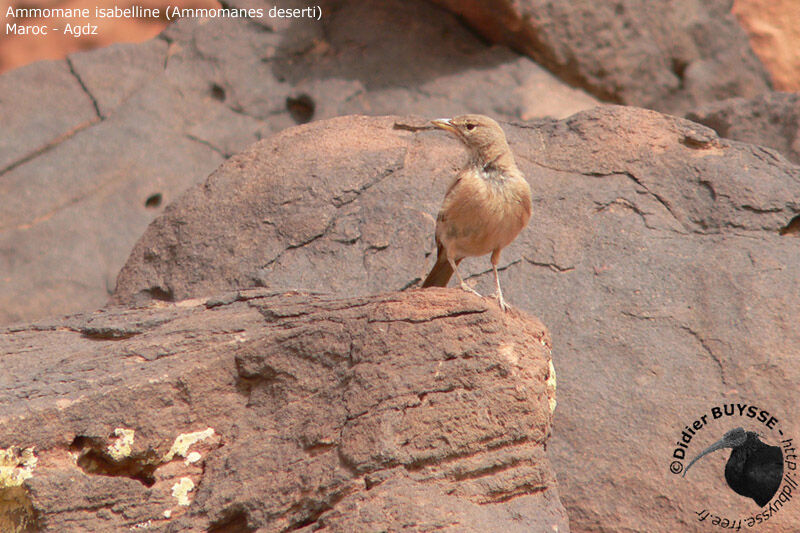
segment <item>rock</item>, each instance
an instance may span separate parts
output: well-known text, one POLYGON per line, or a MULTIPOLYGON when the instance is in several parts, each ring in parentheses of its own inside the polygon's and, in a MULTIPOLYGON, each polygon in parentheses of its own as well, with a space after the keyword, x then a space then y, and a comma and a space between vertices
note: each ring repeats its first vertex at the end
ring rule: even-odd
POLYGON ((632 0, 598 2, 593 0, 565 2, 549 0, 512 1, 508 0, 433 0, 465 19, 475 30, 492 42, 505 44, 528 55, 564 80, 589 92, 601 100, 645 107, 679 115, 702 103, 734 96, 753 96, 769 88, 769 76, 751 49, 747 36, 730 12, 730 0, 685 0, 657 3, 632 0))
POLYGON ((784 91, 800 91, 800 29, 796 23, 800 18, 800 4, 793 0, 734 0, 733 12, 750 37, 752 48, 769 71, 776 89, 784 91))
MULTIPOLYGON (((117 303, 140 303, 155 299, 178 300, 255 285, 285 290, 301 287, 306 290, 363 295, 408 287, 423 278, 431 263, 433 225, 445 185, 465 158, 460 144, 426 124, 425 119, 410 117, 362 117, 352 116, 289 129, 233 157, 201 185, 193 187, 146 230, 119 276, 114 298, 117 303)), ((672 120, 653 112, 617 107, 607 107, 539 127, 510 126, 509 137, 534 187, 541 167, 575 168, 575 150, 604 155, 601 161, 590 160, 585 175, 635 175, 629 180, 639 196, 647 206, 641 216, 646 225, 679 233, 720 233, 732 227, 777 232, 797 213, 797 185, 783 175, 751 185, 750 174, 730 173, 740 162, 726 169, 729 160, 746 158, 748 166, 774 174, 773 162, 784 172, 796 172, 789 164, 768 160, 760 149, 721 142, 712 130, 688 121, 672 120), (629 168, 630 163, 650 165, 649 150, 663 151, 673 149, 659 159, 660 173, 629 168), (691 165, 693 192, 686 192, 686 165, 691 165), (621 131, 612 133, 592 125, 597 120, 621 131), (652 131, 631 136, 642 123, 652 131), (544 153, 548 163, 538 163, 544 153)), ((520 247, 511 245, 506 264, 519 262, 520 247)), ((614 199, 596 203, 595 209, 605 210, 614 199)), ((573 268, 560 260, 544 262, 564 268, 573 268)), ((475 271, 486 272, 488 261, 475 271)))
MULTIPOLYGON (((501 46, 487 46, 454 16, 421 0, 364 1, 326 3, 322 22, 264 18, 243 28, 231 21, 205 28, 177 23, 164 33, 173 42, 191 42, 193 46, 179 49, 181 55, 172 59, 167 69, 180 76, 189 90, 207 95, 212 82, 217 88, 217 97, 235 111, 265 121, 264 131, 270 134, 291 125, 348 114, 418 114, 434 117, 474 111, 516 120, 547 116, 563 117, 593 106, 598 102, 583 91, 570 88, 534 62, 501 46)), ((232 7, 253 7, 253 2, 231 1, 232 7)))
POLYGON ((122 263, 149 222, 186 188, 205 179, 223 160, 263 137, 300 122, 350 113, 366 114, 417 113, 431 118, 469 111, 488 113, 505 119, 526 119, 543 116, 566 116, 597 102, 582 91, 569 88, 525 56, 481 42, 452 15, 422 1, 374 1, 333 4, 320 22, 181 19, 158 38, 142 44, 122 44, 69 56, 67 61, 38 64, 0 77, 0 113, 16 133, 0 140, 0 174, 5 208, 0 216, 0 324, 95 308, 105 302, 122 263))
POLYGON ((425 120, 358 117, 344 117, 292 128, 233 157, 201 185, 192 188, 147 229, 120 275, 115 296, 117 302, 138 303, 152 299, 176 300, 249 286, 286 287, 359 295, 403 288, 422 276, 432 244, 432 213, 441 200, 434 192, 435 165, 441 165, 437 176, 446 180, 458 158, 458 148, 451 162, 436 161, 437 153, 421 142, 426 139, 443 141, 438 133, 392 129, 397 121, 412 129, 425 120), (414 247, 397 245, 414 242, 414 247))
POLYGON ((147 86, 148 82, 158 77, 163 71, 167 57, 168 43, 162 39, 153 39, 141 44, 122 44, 99 49, 89 53, 80 53, 69 56, 69 62, 76 76, 87 90, 93 101, 101 118, 109 116, 128 99, 147 86), (124 64, 124 70, 118 67, 124 64))
MULTIPOLYGON (((13 6, 19 8, 88 9, 92 17, 6 17, 9 2, 5 5, 3 13, 4 25, 4 38, 3 45, 0 49, 0 73, 18 67, 43 59, 62 59, 69 54, 82 50, 111 45, 116 42, 141 42, 156 36, 169 23, 164 16, 121 17, 95 18, 95 8, 109 9, 117 6, 121 9, 127 9, 136 6, 143 8, 159 8, 162 16, 166 5, 159 0, 139 0, 135 3, 131 0, 47 0, 36 4, 18 4, 13 6), (17 35, 5 29, 5 23, 16 24, 20 26, 45 25, 50 28, 46 34, 25 34, 17 35), (78 36, 74 34, 56 30, 55 28, 64 29, 64 24, 71 24, 73 28, 84 27, 88 23, 96 27, 96 31, 78 36)), ((187 8, 219 8, 219 3, 215 0, 181 0, 180 6, 187 8)))
POLYGON ((5 322, 102 305, 107 299, 118 270, 141 231, 163 207, 196 180, 196 176, 209 172, 224 159, 217 152, 187 137, 183 130, 187 123, 178 115, 164 116, 162 110, 183 105, 179 90, 154 80, 147 91, 140 92, 128 99, 125 106, 106 119, 63 139, 34 158, 3 173, 8 208, 4 212, 6 222, 0 235, 0 314, 5 322))
POLYGON ((548 333, 539 321, 520 312, 504 314, 493 304, 449 288, 345 299, 252 291, 137 309, 116 308, 5 329, 0 336, 4 388, 0 389, 0 462, 13 473, 0 484, 0 523, 5 531, 24 524, 42 531, 100 531, 142 529, 161 531, 362 531, 406 529, 412 531, 569 531, 545 450, 555 398, 548 333))
MULTIPOLYGON (((4 173, 22 164, 77 130, 85 129, 98 119, 90 97, 86 93, 66 61, 36 63, 4 75, 0 77, 0 90, 4 129, 15 134, 0 136, 0 172, 4 173)), ((27 206, 16 207, 11 196, 11 202, 5 200, 5 208, 0 215, 0 227, 5 228, 11 224, 16 210, 27 206)), ((9 198, 9 194, 4 194, 4 198, 9 198)))
MULTIPOLYGON (((563 120, 503 125, 520 166, 533 187, 534 215, 529 227, 502 253, 500 273, 507 301, 544 319, 557 340, 554 361, 560 376, 559 406, 550 447, 561 482, 560 494, 575 530, 670 532, 695 528, 695 506, 712 500, 735 514, 747 512, 739 496, 719 489, 720 478, 699 476, 690 482, 668 472, 672 447, 685 425, 724 400, 757 403, 779 415, 784 433, 797 436, 800 425, 793 417, 800 366, 791 355, 800 351, 800 338, 794 325, 800 316, 800 251, 792 234, 779 234, 800 212, 800 169, 768 149, 719 138, 713 130, 694 122, 641 109, 605 105, 563 120)), ((144 304, 155 298, 180 300, 261 284, 278 291, 301 287, 350 297, 414 286, 433 264, 433 223, 447 184, 466 157, 459 143, 441 132, 422 128, 426 121, 409 117, 344 117, 289 129, 233 157, 206 181, 175 202, 144 233, 117 281, 116 302, 144 304)), ((494 291, 489 259, 485 257, 462 262, 463 272, 483 295, 494 291)), ((788 507, 771 521, 771 531, 794 531, 799 511, 788 507)), ((718 421, 714 440, 730 428, 718 421)))
POLYGON ((721 136, 774 149, 796 164, 800 164, 800 95, 793 93, 769 92, 750 99, 735 98, 707 104, 696 109, 687 114, 687 118, 711 127, 721 136))

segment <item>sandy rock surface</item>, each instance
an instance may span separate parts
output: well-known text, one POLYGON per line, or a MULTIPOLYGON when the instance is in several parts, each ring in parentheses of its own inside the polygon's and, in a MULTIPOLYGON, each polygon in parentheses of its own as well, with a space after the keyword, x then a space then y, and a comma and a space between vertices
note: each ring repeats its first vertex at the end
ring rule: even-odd
POLYGON ((0 324, 96 308, 106 302, 131 247, 152 220, 190 185, 201 182, 228 157, 257 140, 295 124, 346 114, 420 114, 431 118, 465 112, 479 112, 506 119, 528 119, 545 116, 563 117, 596 104, 596 99, 566 85, 530 59, 502 47, 485 44, 446 11, 422 1, 373 1, 333 4, 322 23, 275 20, 268 25, 240 19, 178 21, 156 39, 138 45, 124 44, 71 55, 64 61, 38 63, 0 76, 0 114, 16 134, 0 136, 0 190, 6 206, 0 213, 0 324))
POLYGON ((678 115, 697 105, 718 99, 736 96, 753 96, 770 88, 769 75, 753 52, 748 37, 730 11, 731 0, 676 0, 667 2, 574 0, 568 2, 556 0, 433 0, 463 17, 475 30, 491 41, 506 44, 533 58, 563 79, 588 91, 604 101, 650 108, 678 115))
MULTIPOLYGON (((792 415, 800 369, 792 354, 800 350, 800 338, 794 324, 800 313, 800 255, 795 233, 779 234, 800 212, 800 169, 772 150, 719 138, 712 130, 694 122, 635 108, 606 105, 563 120, 504 126, 517 160, 533 189, 534 213, 530 226, 502 253, 501 274, 506 300, 547 322, 555 341, 554 361, 561 385, 551 448, 563 499, 575 530, 656 531, 692 530, 694 506, 709 494, 720 494, 714 505, 736 516, 749 501, 718 487, 719 479, 710 474, 690 485, 668 471, 671 447, 690 417, 721 401, 757 401, 783 416, 786 434, 799 433, 792 415)), ((344 117, 290 129, 233 157, 206 181, 190 190, 147 229, 120 275, 115 298, 119 304, 140 304, 159 299, 178 300, 255 284, 279 291, 296 287, 351 296, 412 287, 424 276, 435 258, 432 239, 435 216, 448 182, 466 158, 459 142, 411 117, 344 117)), ((463 273, 484 295, 493 293, 493 281, 488 257, 464 260, 463 273)), ((791 531, 798 511, 788 510, 771 523, 779 531, 791 531)), ((720 421, 719 435, 730 429, 720 421)))
POLYGON ((441 289, 347 299, 250 291, 139 309, 109 309, 0 331, 0 354, 4 368, 0 398, 0 459, 15 459, 13 471, 25 485, 0 484, 0 523, 4 532, 23 523, 42 531, 115 531, 140 528, 157 531, 313 531, 320 527, 333 531, 397 530, 422 531, 569 531, 545 449, 556 395, 547 332, 539 321, 521 312, 502 313, 496 305, 458 291, 441 289))

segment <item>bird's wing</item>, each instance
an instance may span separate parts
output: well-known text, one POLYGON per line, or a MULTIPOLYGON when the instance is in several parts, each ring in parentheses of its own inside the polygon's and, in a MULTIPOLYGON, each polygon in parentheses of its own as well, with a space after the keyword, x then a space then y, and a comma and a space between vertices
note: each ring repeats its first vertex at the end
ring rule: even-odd
POLYGON ((461 182, 465 174, 463 170, 456 175, 456 176, 449 185, 443 199, 442 205, 436 219, 435 235, 436 239, 437 248, 441 248, 442 244, 439 236, 441 227, 447 220, 447 212, 453 199, 453 192, 461 182))
POLYGON ((487 203, 490 199, 485 182, 474 168, 467 168, 462 171, 452 185, 445 196, 439 216, 441 220, 438 224, 455 225, 462 234, 466 229, 480 227, 482 223, 480 219, 481 214, 486 211, 487 203))

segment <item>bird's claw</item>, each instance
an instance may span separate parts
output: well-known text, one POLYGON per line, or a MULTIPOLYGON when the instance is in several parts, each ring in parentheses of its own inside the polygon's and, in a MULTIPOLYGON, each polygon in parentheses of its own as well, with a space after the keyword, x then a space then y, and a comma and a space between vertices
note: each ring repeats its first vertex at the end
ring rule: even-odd
POLYGON ((461 289, 467 292, 469 292, 480 297, 484 297, 474 289, 468 285, 467 284, 466 282, 462 282, 461 285, 461 289))
POLYGON ((505 301, 502 295, 502 293, 496 293, 492 296, 498 300, 498 303, 502 311, 507 312, 510 308, 510 307, 505 301))

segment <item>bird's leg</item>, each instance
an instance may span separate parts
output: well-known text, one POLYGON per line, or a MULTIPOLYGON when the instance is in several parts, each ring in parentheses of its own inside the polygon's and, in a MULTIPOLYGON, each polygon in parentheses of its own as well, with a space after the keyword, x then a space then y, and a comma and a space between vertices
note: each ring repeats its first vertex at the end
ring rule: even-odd
POLYGON ((482 295, 468 285, 466 283, 463 279, 458 269, 456 262, 452 258, 448 256, 448 260, 460 283, 461 289, 474 294, 478 296, 482 297, 482 295))
POLYGON ((508 311, 509 307, 505 301, 503 297, 501 287, 500 288, 499 276, 497 268, 497 263, 499 262, 500 250, 498 249, 492 253, 491 259, 493 270, 496 286, 496 292, 494 296, 498 299, 499 305, 503 311, 508 311))

